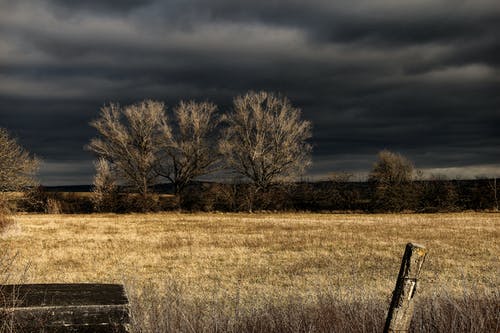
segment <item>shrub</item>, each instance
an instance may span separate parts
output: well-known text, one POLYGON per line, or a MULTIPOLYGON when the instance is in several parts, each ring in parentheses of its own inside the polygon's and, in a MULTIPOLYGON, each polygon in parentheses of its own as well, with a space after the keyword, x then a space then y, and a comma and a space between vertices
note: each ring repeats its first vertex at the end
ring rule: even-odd
POLYGON ((385 150, 378 152, 378 159, 374 164, 369 176, 369 180, 372 184, 372 208, 374 211, 387 212, 398 212, 406 210, 413 210, 415 207, 415 189, 412 180, 414 169, 413 163, 403 155, 385 150))
POLYGON ((111 164, 103 158, 100 158, 94 163, 96 171, 93 182, 91 200, 93 205, 93 209, 98 212, 115 212, 118 204, 118 187, 116 183, 116 177, 112 171, 111 164))
POLYGON ((7 230, 8 228, 14 224, 14 220, 6 214, 0 210, 0 234, 1 234, 7 230))
POLYGON ((0 234, 1 234, 14 224, 14 220, 8 215, 9 211, 7 202, 4 198, 0 197, 0 234))
POLYGON ((46 213, 51 214, 61 214, 62 212, 62 208, 61 203, 58 199, 54 198, 48 198, 46 208, 46 213))
POLYGON ((150 194, 146 196, 135 194, 130 193, 120 195, 119 204, 117 211, 118 213, 137 212, 155 212, 159 211, 160 207, 159 199, 158 195, 154 195, 150 194))

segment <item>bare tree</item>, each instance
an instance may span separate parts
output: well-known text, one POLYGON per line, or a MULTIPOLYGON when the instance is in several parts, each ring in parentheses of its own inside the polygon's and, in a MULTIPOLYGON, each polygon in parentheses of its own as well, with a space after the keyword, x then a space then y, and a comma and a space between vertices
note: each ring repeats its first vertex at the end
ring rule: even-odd
POLYGON ((378 159, 374 164, 373 168, 369 175, 369 180, 374 185, 373 204, 375 209, 387 211, 399 211, 413 208, 416 197, 413 191, 412 181, 415 168, 412 162, 401 154, 392 152, 387 150, 383 150, 378 153, 378 159))
POLYGON ((114 207, 117 201, 118 187, 109 162, 103 158, 99 158, 95 163, 96 174, 93 181, 92 193, 92 200, 94 207, 97 211, 112 211, 117 207, 114 207))
POLYGON ((6 129, 0 128, 0 192, 9 191, 18 191, 36 185, 36 180, 34 176, 39 167, 39 161, 21 146, 18 143, 15 139, 10 136, 6 129))
POLYGON ((489 187, 491 190, 493 195, 494 209, 496 211, 500 210, 499 209, 498 193, 497 186, 497 177, 492 178, 494 179, 488 179, 488 183, 489 187))
POLYGON ((432 212, 445 211, 454 211, 458 209, 459 205, 459 194, 457 191, 457 187, 454 181, 450 180, 445 174, 431 174, 426 181, 421 181, 417 183, 418 193, 419 209, 422 211, 432 212))
POLYGON ((274 182, 299 175, 310 165, 311 145, 306 142, 311 136, 311 126, 310 122, 302 120, 300 110, 292 106, 288 99, 268 92, 250 92, 246 94, 235 98, 232 112, 227 117, 227 127, 225 131, 225 139, 220 143, 220 148, 229 167, 250 180, 257 190, 267 190, 274 182))
POLYGON ((157 140, 160 129, 165 116, 164 104, 156 101, 148 100, 121 108, 117 103, 102 107, 100 117, 90 123, 99 133, 99 137, 92 139, 88 147, 92 151, 112 164, 118 175, 131 185, 145 198, 148 194, 150 186, 154 184, 157 178, 155 167, 157 160, 158 144, 157 140))
POLYGON ((383 184, 399 184, 409 182, 412 180, 413 174, 415 169, 413 163, 403 155, 386 150, 383 150, 378 153, 378 161, 374 165, 372 170, 369 175, 369 180, 375 182, 383 184))
POLYGON ((174 119, 170 122, 164 121, 161 132, 160 141, 160 160, 157 169, 158 174, 166 178, 173 184, 175 193, 180 194, 187 184, 198 177, 205 175, 214 171, 215 162, 218 160, 216 130, 220 122, 220 118, 216 114, 217 107, 213 103, 203 102, 199 103, 192 101, 187 102, 180 102, 178 106, 174 109, 174 119))

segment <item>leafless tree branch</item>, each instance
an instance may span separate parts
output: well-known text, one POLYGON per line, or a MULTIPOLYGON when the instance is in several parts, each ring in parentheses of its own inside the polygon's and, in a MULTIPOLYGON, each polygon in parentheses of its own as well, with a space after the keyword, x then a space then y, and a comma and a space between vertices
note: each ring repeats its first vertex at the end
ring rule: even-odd
POLYGON ((310 155, 312 146, 306 142, 311 136, 311 123, 300 119, 301 113, 299 109, 292 106, 289 100, 268 92, 250 92, 244 95, 235 98, 232 113, 226 117, 227 127, 220 148, 229 167, 233 169, 238 173, 246 177, 259 189, 266 189, 275 182, 296 176, 302 173, 311 163, 310 155))
POLYGON ((217 148, 216 135, 215 131, 220 123, 220 119, 216 114, 217 107, 213 103, 203 102, 199 103, 192 101, 187 102, 180 102, 178 106, 174 109, 174 119, 170 122, 164 120, 161 128, 160 145, 160 158, 157 170, 159 175, 167 178, 174 186, 174 191, 179 194, 189 182, 199 177, 207 174, 213 172, 215 163, 218 159, 217 148))
POLYGON ((18 143, 14 138, 10 137, 6 129, 0 128, 0 191, 19 191, 33 186, 37 183, 34 176, 38 169, 39 165, 39 160, 33 156, 21 146, 18 143))
POLYGON ((150 186, 154 184, 157 178, 155 167, 157 160, 158 144, 157 139, 165 114, 163 103, 151 100, 147 100, 123 108, 116 104, 111 104, 103 107, 99 118, 91 122, 91 126, 97 129, 99 136, 92 139, 87 147, 92 151, 112 164, 118 175, 131 185, 143 196, 147 196, 150 186))

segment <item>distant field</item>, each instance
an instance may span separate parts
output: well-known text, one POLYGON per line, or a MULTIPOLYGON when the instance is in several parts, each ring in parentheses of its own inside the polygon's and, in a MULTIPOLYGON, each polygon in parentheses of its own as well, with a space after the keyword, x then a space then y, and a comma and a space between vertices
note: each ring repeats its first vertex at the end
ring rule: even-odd
POLYGON ((379 215, 279 214, 172 214, 98 215, 16 215, 17 226, 0 238, 0 245, 19 252, 18 265, 30 264, 29 280, 33 282, 84 281, 115 282, 130 278, 161 283, 167 276, 197 283, 196 289, 208 289, 216 282, 229 287, 258 288, 262 291, 279 294, 284 292, 303 293, 332 284, 348 287, 357 286, 360 281, 375 293, 387 295, 392 289, 405 242, 412 241, 427 245, 429 254, 423 273, 423 291, 442 284, 452 287, 465 283, 491 288, 499 286, 500 258, 500 214, 379 215))
POLYGON ((28 264, 29 269, 22 282, 125 282, 133 293, 141 293, 145 285, 160 293, 173 286, 182 290, 183 297, 192 300, 217 300, 234 297, 242 304, 252 299, 261 298, 280 304, 293 298, 312 302, 321 293, 332 291, 349 299, 372 297, 387 302, 392 292, 405 243, 411 241, 426 245, 430 251, 424 267, 419 294, 424 297, 443 292, 460 295, 466 290, 488 294, 497 290, 500 283, 500 214, 480 214, 476 213, 419 215, 249 214, 186 214, 166 213, 162 214, 103 215, 15 215, 16 225, 0 237, 0 246, 18 254, 12 279, 17 279, 28 264))

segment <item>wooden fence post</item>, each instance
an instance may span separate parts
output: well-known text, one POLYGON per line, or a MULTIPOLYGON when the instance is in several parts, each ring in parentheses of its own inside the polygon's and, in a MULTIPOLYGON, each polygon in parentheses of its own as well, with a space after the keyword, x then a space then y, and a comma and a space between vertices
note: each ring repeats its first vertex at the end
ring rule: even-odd
POLYGON ((399 332, 408 332, 413 312, 414 305, 413 298, 415 294, 417 285, 417 281, 427 253, 427 249, 423 246, 416 244, 408 243, 406 246, 391 303, 388 313, 384 329, 384 333, 399 332))

